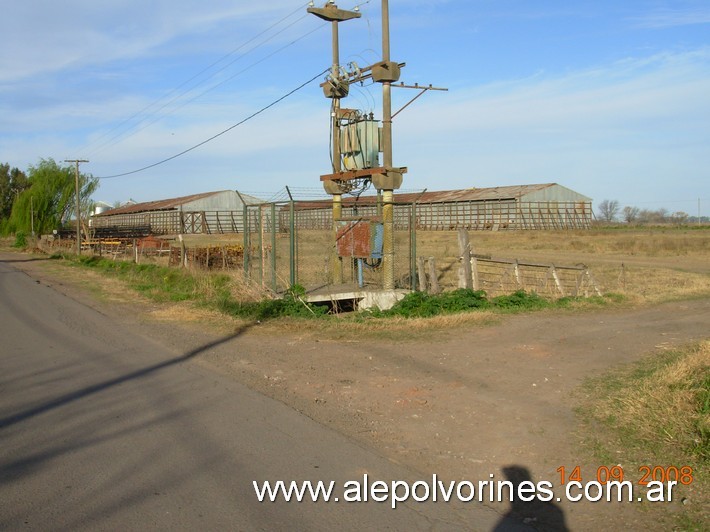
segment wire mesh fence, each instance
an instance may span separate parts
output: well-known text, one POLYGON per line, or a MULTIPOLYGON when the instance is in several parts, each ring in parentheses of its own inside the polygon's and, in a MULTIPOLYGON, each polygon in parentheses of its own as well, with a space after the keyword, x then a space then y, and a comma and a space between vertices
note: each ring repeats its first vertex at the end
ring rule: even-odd
MULTIPOLYGON (((243 216, 245 229, 242 235, 244 254, 244 271, 250 279, 276 292, 283 292, 296 283, 311 291, 331 286, 343 288, 383 288, 385 261, 381 250, 369 249, 366 253, 353 256, 344 252, 339 242, 343 235, 338 233, 338 225, 333 219, 333 207, 313 209, 309 202, 289 201, 245 206, 243 216)), ((395 227, 393 243, 394 288, 413 288, 415 236, 413 225, 400 222, 395 227)), ((382 217, 378 215, 356 215, 339 219, 350 224, 382 224, 382 217)), ((399 207, 411 208, 407 205, 399 207)))
MULTIPOLYGON (((115 234, 100 239, 94 235, 84 243, 96 254, 139 261, 151 256, 171 265, 218 270, 239 270, 254 284, 277 294, 283 293, 295 285, 300 285, 308 292, 322 291, 331 293, 358 290, 381 289, 388 285, 396 289, 419 290, 451 290, 462 286, 463 253, 451 238, 440 238, 441 232, 423 230, 420 221, 428 206, 398 201, 392 205, 391 238, 385 243, 382 200, 348 204, 334 221, 333 203, 329 201, 279 200, 245 205, 242 210, 224 213, 217 217, 219 230, 213 233, 209 224, 202 224, 202 235, 187 234, 178 238, 115 234)), ((591 274, 586 268, 524 263, 515 259, 493 259, 470 254, 471 266, 467 274, 476 289, 483 289, 491 295, 508 293, 521 289, 554 296, 586 294, 594 284, 591 274)), ((459 234, 469 231, 460 227, 459 234)))

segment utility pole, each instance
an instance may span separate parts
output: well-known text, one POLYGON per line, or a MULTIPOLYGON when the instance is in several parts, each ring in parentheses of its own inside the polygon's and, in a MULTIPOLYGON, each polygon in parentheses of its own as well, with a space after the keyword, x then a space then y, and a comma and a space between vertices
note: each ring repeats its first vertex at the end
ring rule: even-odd
MULTIPOLYGON (((351 11, 339 9, 334 0, 330 0, 322 9, 314 7, 314 2, 310 2, 307 12, 331 23, 332 31, 332 60, 331 75, 323 87, 325 97, 332 100, 331 118, 332 142, 332 169, 334 174, 338 174, 342 171, 341 158, 340 125, 340 100, 348 95, 349 89, 348 81, 341 80, 339 58, 339 23, 361 17, 361 13, 357 11, 351 11)), ((333 234, 335 240, 337 233, 337 224, 342 216, 342 190, 337 184, 329 183, 330 187, 325 190, 333 196, 333 234)), ((331 265, 333 276, 333 282, 337 284, 342 282, 342 261, 334 247, 332 254, 331 265)))
POLYGON ((79 167, 80 163, 88 163, 88 160, 82 160, 76 159, 74 160, 66 160, 63 162, 75 163, 75 185, 76 207, 76 237, 77 255, 81 256, 81 218, 80 201, 79 178, 79 167))
MULTIPOLYGON (((400 176, 399 182, 395 181, 385 186, 382 191, 383 233, 383 289, 388 290, 394 289, 394 189, 399 187, 402 181, 400 176)), ((385 169, 385 175, 393 170, 392 139, 391 83, 390 79, 386 79, 382 81, 383 97, 383 165, 385 169)), ((382 65, 390 65, 389 5, 387 0, 382 0, 382 65)))
MULTIPOLYGON (((360 68, 355 65, 353 72, 342 72, 338 62, 338 22, 360 17, 357 6, 353 12, 338 9, 334 0, 329 0, 323 8, 315 8, 312 0, 308 12, 333 23, 333 66, 330 76, 322 86, 326 97, 333 99, 332 109, 333 173, 321 176, 325 191, 333 196, 333 216, 334 222, 341 218, 342 208, 342 194, 352 191, 358 181, 372 184, 378 193, 378 216, 381 208, 382 240, 382 289, 392 290, 395 286, 394 212, 394 191, 400 188, 407 168, 393 166, 392 141, 392 119, 401 111, 425 92, 431 90, 446 90, 429 86, 393 84, 399 81, 401 68, 406 64, 392 61, 390 57, 390 21, 388 0, 382 0, 382 60, 372 65, 360 68), (341 164, 340 124, 345 110, 340 110, 340 99, 347 97, 350 83, 361 82, 367 79, 382 84, 383 98, 383 115, 379 149, 383 156, 382 166, 377 162, 364 164, 343 170, 341 164), (391 92, 393 86, 399 88, 417 89, 421 92, 393 115, 391 92)), ((333 265, 334 279, 337 283, 342 275, 340 259, 335 251, 333 265)), ((337 236, 337 223, 333 229, 337 236)))

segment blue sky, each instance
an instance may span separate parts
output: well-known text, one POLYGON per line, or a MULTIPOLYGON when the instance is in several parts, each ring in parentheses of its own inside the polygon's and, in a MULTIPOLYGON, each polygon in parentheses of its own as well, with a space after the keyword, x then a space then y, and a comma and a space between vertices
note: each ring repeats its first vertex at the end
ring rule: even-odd
MULTIPOLYGON (((696 214, 700 198, 702 215, 710 215, 710 2, 706 0, 553 1, 549 0, 390 0, 392 60, 406 62, 401 81, 449 88, 448 92, 427 92, 394 120, 394 164, 409 167, 402 189, 410 191, 556 182, 599 200, 616 199, 626 205, 696 214)), ((30 0, 3 3, 3 46, 0 55, 0 161, 25 169, 42 158, 91 160, 81 169, 100 177, 130 172, 173 156, 230 127, 322 72, 331 65, 330 27, 305 11, 307 2, 295 0, 138 1, 30 0)), ((127 176, 103 180, 95 198, 112 203, 130 198, 141 201, 230 188, 269 197, 288 185, 302 197, 323 194, 318 175, 329 172, 329 104, 318 86, 322 76, 283 101, 213 141, 167 163, 127 176)), ((380 0, 341 2, 339 7, 350 10, 359 2, 363 18, 340 24, 341 62, 368 65, 379 60, 381 47, 380 0)), ((381 93, 379 85, 354 86, 342 106, 361 109, 381 118, 381 93)), ((409 89, 393 89, 395 112, 417 93, 409 89)))

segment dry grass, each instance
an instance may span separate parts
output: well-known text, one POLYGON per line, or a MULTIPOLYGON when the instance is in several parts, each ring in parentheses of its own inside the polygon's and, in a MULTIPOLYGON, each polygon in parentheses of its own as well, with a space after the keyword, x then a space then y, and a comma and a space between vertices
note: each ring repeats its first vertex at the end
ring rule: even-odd
POLYGON ((707 469, 710 458, 710 340, 682 350, 658 353, 636 365, 587 381, 578 411, 583 425, 582 437, 586 444, 593 449, 598 459, 606 463, 621 463, 627 471, 637 472, 641 466, 683 467, 687 466, 693 469, 693 484, 678 486, 678 500, 684 496, 691 504, 686 525, 690 528, 710 517, 701 505, 710 495, 710 480, 707 469))
MULTIPOLYGON (((637 303, 653 303, 674 299, 701 297, 710 295, 710 230, 656 229, 641 230, 542 231, 492 232, 469 232, 472 246, 475 254, 563 265, 587 264, 602 291, 620 293, 637 303)), ((458 246, 456 232, 419 232, 418 237, 417 254, 421 256, 435 256, 442 275, 440 281, 445 287, 456 287, 456 278, 458 246)))
POLYGON ((700 409, 700 396, 709 393, 707 387, 710 382, 710 340, 686 351, 669 355, 647 363, 605 385, 612 389, 608 395, 595 398, 595 417, 601 420, 613 420, 614 424, 634 433, 635 438, 641 443, 650 442, 664 449, 669 448, 674 452, 691 454, 696 449, 700 458, 710 462, 710 450, 707 446, 710 440, 702 441, 700 431, 710 437, 710 411, 707 407, 700 409))
POLYGON ((429 318, 406 318, 393 317, 363 320, 356 314, 342 314, 325 323, 319 320, 282 319, 277 322, 269 322, 261 326, 259 330, 267 334, 274 334, 285 331, 296 333, 302 336, 321 339, 338 340, 357 338, 371 340, 383 339, 396 342, 414 342, 422 340, 432 340, 438 335, 448 335, 452 329, 462 327, 487 326, 500 320, 500 315, 489 311, 437 316, 429 318))
MULTIPOLYGON (((468 232, 475 254, 560 265, 587 264, 602 291, 624 294, 635 303, 653 303, 672 299, 691 298, 710 295, 710 229, 671 228, 602 229, 565 231, 534 231, 468 232)), ((297 255, 298 283, 308 288, 326 285, 330 277, 330 250, 332 246, 332 231, 302 230, 297 233, 296 251, 297 255)), ((436 257, 440 283, 443 289, 457 288, 458 252, 457 233, 453 231, 420 231, 417 235, 417 256, 436 257)), ((396 278, 401 285, 409 286, 409 234, 403 230, 395 233, 396 259, 396 278)), ((289 286, 289 235, 279 234, 276 239, 277 286, 281 292, 289 286)), ((186 235, 186 245, 193 246, 243 244, 243 234, 230 235, 186 235)), ((271 286, 269 260, 264 263, 264 286, 271 286)), ((258 261, 254 258, 252 278, 258 282, 262 281, 258 261)), ((366 270, 366 282, 378 283, 378 272, 366 270)), ((349 261, 343 261, 344 279, 350 279, 353 275, 349 261)), ((262 240, 268 250, 271 246, 271 238, 267 233, 262 240)), ((258 235, 254 234, 251 239, 253 247, 258 242, 258 235)))

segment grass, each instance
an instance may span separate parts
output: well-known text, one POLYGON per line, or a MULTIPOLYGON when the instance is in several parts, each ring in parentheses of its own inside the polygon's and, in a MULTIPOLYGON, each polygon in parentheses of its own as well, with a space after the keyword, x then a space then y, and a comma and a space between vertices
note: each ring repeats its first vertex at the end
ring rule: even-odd
POLYGON ((642 466, 689 467, 694 471, 692 485, 678 486, 680 494, 690 505, 681 507, 684 513, 675 515, 676 525, 689 530, 698 529, 710 516, 703 504, 710 496, 710 479, 707 474, 710 463, 710 340, 682 349, 662 352, 629 366, 587 381, 583 387, 577 412, 581 422, 584 444, 598 460, 606 464, 616 464, 621 460, 625 470, 636 473, 642 466))
MULTIPOLYGON (((586 308, 617 304, 614 297, 603 297, 580 300, 569 298, 549 300, 535 294, 520 291, 507 295, 489 298, 482 291, 460 290, 434 295, 415 292, 408 295, 391 310, 354 313, 328 314, 328 307, 305 303, 303 287, 294 287, 282 298, 274 298, 257 286, 245 280, 241 272, 219 273, 111 260, 106 258, 68 255, 63 262, 77 268, 88 270, 97 279, 113 279, 115 284, 96 281, 97 290, 121 293, 126 287, 143 295, 145 300, 171 304, 161 310, 150 310, 157 319, 169 319, 172 315, 178 319, 187 313, 179 311, 180 303, 198 309, 207 320, 224 322, 225 317, 237 323, 249 322, 274 322, 270 327, 261 327, 265 332, 286 331, 336 338, 367 336, 371 338, 386 337, 391 340, 410 341, 461 326, 481 325, 493 322, 502 314, 551 309, 586 308), (324 327, 323 320, 330 322, 324 327)), ((121 297, 108 297, 120 302, 121 297)), ((82 279, 87 280, 87 274, 83 272, 82 279)))
POLYGON ((202 307, 218 311, 237 318, 260 321, 287 316, 294 317, 315 317, 324 315, 327 309, 308 304, 304 301, 302 288, 295 287, 282 298, 269 298, 266 293, 256 288, 239 275, 195 271, 152 264, 136 264, 132 262, 116 261, 95 256, 67 257, 69 263, 82 267, 91 269, 120 279, 130 288, 157 302, 175 302, 190 301, 202 307))
MULTIPOLYGON (((474 254, 559 265, 572 265, 583 263, 589 267, 602 292, 622 293, 630 302, 641 304, 709 296, 710 292, 710 227, 666 227, 660 228, 616 227, 569 231, 534 231, 468 232, 474 254)), ((435 257, 441 275, 438 283, 445 289, 452 289, 457 285, 458 249, 456 232, 432 232, 420 231, 417 236, 417 255, 435 257)))

